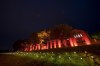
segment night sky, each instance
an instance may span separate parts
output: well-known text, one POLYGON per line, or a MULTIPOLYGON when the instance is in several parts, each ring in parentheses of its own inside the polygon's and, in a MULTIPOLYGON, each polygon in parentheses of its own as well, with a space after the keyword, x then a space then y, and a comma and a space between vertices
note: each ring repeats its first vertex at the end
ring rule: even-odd
POLYGON ((87 30, 86 31, 91 34, 92 33, 100 30, 100 4, 99 0, 2 0, 4 1, 0 2, 0 34, 0 49, 7 49, 11 48, 13 43, 17 40, 22 39, 24 39, 30 36, 32 32, 35 32, 40 30, 43 29, 55 26, 56 25, 63 24, 67 24, 75 28, 87 30))

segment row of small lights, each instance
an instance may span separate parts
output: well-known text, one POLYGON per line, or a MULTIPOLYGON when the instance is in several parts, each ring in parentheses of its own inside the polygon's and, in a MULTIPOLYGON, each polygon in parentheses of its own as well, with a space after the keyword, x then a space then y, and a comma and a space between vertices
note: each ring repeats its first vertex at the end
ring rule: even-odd
MULTIPOLYGON (((46 52, 48 53, 42 52, 32 52, 34 53, 26 52, 17 52, 13 53, 6 53, 8 54, 12 54, 17 55, 15 54, 22 56, 34 55, 34 58, 35 56, 37 60, 39 57, 40 60, 48 56, 49 54, 54 54, 55 55, 55 53, 53 52, 46 52), (41 55, 38 55, 39 54, 41 55)), ((92 58, 95 63, 94 57, 95 58, 94 56, 90 54, 86 51, 84 53, 87 55, 84 57, 88 58, 92 58)), ((62 54, 61 56, 59 52, 57 56, 59 60, 60 59, 63 58, 62 54)), ((53 60, 55 56, 52 56, 52 55, 49 57, 53 60)), ((69 61, 71 62, 71 56, 68 56, 69 61)), ((70 53, 66 52, 64 54, 68 55, 70 53)), ((78 59, 82 60, 84 58, 81 57, 78 59)), ((78 52, 73 52, 75 54, 78 52)))
MULTIPOLYGON (((13 53, 9 53, 7 54, 12 54, 25 55, 36 55, 36 57, 40 57, 37 55, 38 53, 41 54, 42 53, 44 57, 45 55, 46 57, 46 54, 48 55, 50 53, 47 53, 38 52, 34 53, 35 54, 29 53, 20 52, 17 52, 13 53)), ((94 58, 94 56, 92 55, 89 57, 94 58)), ((59 58, 63 57, 59 55, 58 58, 59 58)), ((87 54, 87 51, 83 52, 86 54, 87 54)), ((69 53, 65 52, 66 55, 69 53)), ((76 52, 72 52, 75 54, 76 54, 76 52)), ((71 59, 71 57, 67 57, 70 59, 71 59)), ((79 59, 84 59, 82 57, 79 59)), ((51 53, 54 54, 52 51, 51 53)), ((51 57, 53 57, 52 55, 51 57)))
MULTIPOLYGON (((32 54, 31 53, 23 53, 23 52, 12 53, 12 54, 19 54, 19 55, 35 55, 36 57, 40 57, 37 55, 39 53, 40 54, 42 53, 43 54, 43 56, 46 56, 46 54, 48 55, 49 53, 36 52, 36 53, 32 54)), ((60 55, 58 56, 58 58, 62 58, 62 56, 60 55)), ((69 53, 65 52, 66 56, 69 53)), ((68 58, 71 59, 70 55, 68 58)), ((50 53, 55 54, 53 52, 50 53)), ((76 52, 73 53, 76 54, 76 52)), ((80 59, 82 59, 82 57, 80 59)), ((50 56, 53 57, 53 56, 50 56)), ((42 56, 42 55, 41 55, 42 56)))

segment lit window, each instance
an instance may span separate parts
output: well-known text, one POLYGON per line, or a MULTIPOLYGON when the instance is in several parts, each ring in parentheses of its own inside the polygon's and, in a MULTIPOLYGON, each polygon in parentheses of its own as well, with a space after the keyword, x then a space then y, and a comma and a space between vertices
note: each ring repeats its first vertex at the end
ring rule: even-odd
POLYGON ((74 35, 74 38, 76 38, 76 35, 74 35))
POLYGON ((80 34, 80 37, 82 37, 82 34, 80 34))
POLYGON ((82 37, 79 35, 78 33, 78 37, 82 37))
POLYGON ((76 35, 76 38, 78 38, 78 35, 76 35))

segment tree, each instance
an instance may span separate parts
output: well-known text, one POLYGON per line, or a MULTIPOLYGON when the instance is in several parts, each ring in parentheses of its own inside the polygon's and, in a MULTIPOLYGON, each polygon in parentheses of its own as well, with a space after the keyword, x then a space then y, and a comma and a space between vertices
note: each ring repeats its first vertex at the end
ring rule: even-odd
POLYGON ((59 25, 55 27, 51 30, 51 34, 50 35, 51 39, 59 39, 57 38, 61 39, 64 38, 68 38, 69 36, 70 31, 71 33, 72 27, 69 27, 71 26, 60 24, 62 25, 59 25))
MULTIPOLYGON (((18 41, 14 42, 13 47, 14 51, 24 51, 26 47, 27 48, 29 47, 34 43, 28 39, 23 39, 25 40, 16 40, 18 41)), ((30 49, 28 49, 28 50, 29 50, 30 49)))
POLYGON ((100 31, 96 32, 90 36, 95 39, 100 39, 100 31))
POLYGON ((40 44, 44 43, 48 38, 49 40, 50 35, 50 31, 48 31, 44 30, 38 33, 38 37, 40 42, 39 41, 40 44))
POLYGON ((30 41, 34 44, 38 44, 39 43, 39 39, 38 34, 33 32, 29 38, 29 42, 30 41))
POLYGON ((17 51, 22 49, 23 47, 23 45, 24 41, 22 40, 18 40, 14 42, 13 47, 14 51, 17 51))

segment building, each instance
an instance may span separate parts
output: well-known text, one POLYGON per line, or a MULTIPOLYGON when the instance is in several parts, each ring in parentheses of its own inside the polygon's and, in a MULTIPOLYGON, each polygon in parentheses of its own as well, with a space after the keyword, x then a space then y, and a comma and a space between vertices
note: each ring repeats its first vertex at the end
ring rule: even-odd
MULTIPOLYGON (((43 30, 41 35, 39 35, 40 37, 42 35, 42 38, 39 38, 43 41, 45 41, 45 43, 43 42, 36 44, 34 44, 27 48, 25 48, 25 51, 29 51, 40 50, 48 49, 59 48, 67 47, 65 48, 70 47, 72 47, 86 45, 91 45, 91 39, 87 33, 88 32, 86 32, 83 30, 76 29, 72 29, 71 27, 63 25, 59 25, 61 26, 51 29, 49 29, 50 32, 51 30, 51 35, 49 31, 49 34, 48 36, 50 37, 48 37, 44 36, 48 34, 45 33, 43 33, 43 30), (44 40, 47 39, 49 40, 44 40)), ((48 31, 49 30, 46 30, 47 33, 48 31)))

